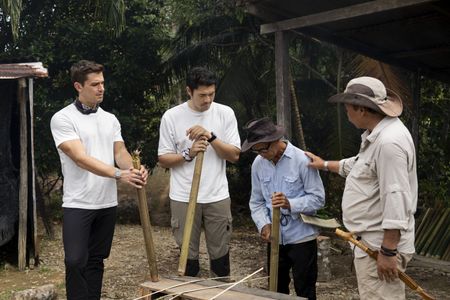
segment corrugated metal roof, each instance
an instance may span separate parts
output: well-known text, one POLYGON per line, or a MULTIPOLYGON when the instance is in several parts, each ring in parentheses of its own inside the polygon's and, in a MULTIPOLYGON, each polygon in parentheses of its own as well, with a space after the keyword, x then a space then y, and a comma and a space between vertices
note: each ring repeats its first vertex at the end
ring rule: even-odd
POLYGON ((15 79, 29 77, 48 77, 48 72, 46 68, 44 68, 41 62, 28 62, 26 63, 2 64, 0 64, 0 79, 15 79))

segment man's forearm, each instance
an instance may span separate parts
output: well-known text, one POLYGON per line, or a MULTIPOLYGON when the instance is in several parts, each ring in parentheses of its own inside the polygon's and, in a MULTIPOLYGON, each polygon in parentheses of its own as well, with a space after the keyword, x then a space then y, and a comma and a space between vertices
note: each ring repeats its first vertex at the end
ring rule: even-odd
POLYGON ((164 168, 171 168, 182 165, 182 164, 187 163, 183 156, 181 154, 169 153, 170 154, 165 154, 161 155, 158 157, 158 161, 161 167, 164 168))
POLYGON ((384 231, 384 235, 383 239, 382 246, 388 249, 393 249, 391 250, 397 249, 397 246, 400 240, 401 234, 400 235, 400 230, 396 229, 385 229, 384 231))
POLYGON ((225 160, 229 161, 233 163, 237 162, 239 160, 240 150, 233 145, 225 143, 217 138, 217 139, 210 143, 210 144, 214 149, 219 157, 225 160))

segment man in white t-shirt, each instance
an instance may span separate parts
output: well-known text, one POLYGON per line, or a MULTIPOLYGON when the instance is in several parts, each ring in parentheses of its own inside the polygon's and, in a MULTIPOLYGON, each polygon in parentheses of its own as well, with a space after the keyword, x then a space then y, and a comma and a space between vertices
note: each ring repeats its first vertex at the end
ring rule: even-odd
POLYGON ((143 168, 139 170, 133 169, 131 156, 127 150, 121 135, 121 127, 116 117, 100 108, 99 104, 103 101, 104 89, 103 66, 91 61, 81 60, 71 67, 71 79, 79 97, 71 104, 58 111, 51 119, 51 130, 60 158, 64 178, 63 191, 63 239, 65 258, 67 299, 100 299, 104 266, 103 260, 109 256, 113 237, 116 218, 117 198, 116 181, 121 181, 141 189, 146 183, 148 172, 143 168))
POLYGON ((228 276, 230 272, 229 251, 229 245, 232 227, 232 221, 228 183, 226 176, 226 161, 235 162, 239 159, 240 149, 240 140, 236 118, 233 111, 230 107, 213 102, 216 89, 216 76, 210 71, 201 67, 195 67, 188 74, 186 91, 191 99, 166 111, 162 118, 160 128, 160 137, 158 150, 159 162, 162 167, 171 169, 170 185, 171 213, 171 224, 176 242, 181 247, 186 216, 194 169, 194 159, 199 152, 205 152, 194 222, 193 226, 185 275, 190 276, 196 276, 199 271, 199 247, 201 228, 203 223, 210 262, 211 271, 218 276, 228 276))

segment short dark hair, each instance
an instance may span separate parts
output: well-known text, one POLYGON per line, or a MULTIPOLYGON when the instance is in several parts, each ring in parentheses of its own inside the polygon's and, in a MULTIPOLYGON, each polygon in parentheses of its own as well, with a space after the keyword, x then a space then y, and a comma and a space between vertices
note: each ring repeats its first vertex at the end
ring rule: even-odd
POLYGON ((196 89, 200 86, 207 86, 216 85, 217 83, 217 78, 215 74, 211 71, 204 67, 193 67, 188 74, 186 82, 187 86, 192 90, 196 89))
POLYGON ((78 82, 82 84, 83 85, 87 78, 87 75, 91 73, 96 73, 103 72, 104 67, 102 65, 92 61, 84 60, 80 60, 72 65, 70 72, 72 83, 78 82))

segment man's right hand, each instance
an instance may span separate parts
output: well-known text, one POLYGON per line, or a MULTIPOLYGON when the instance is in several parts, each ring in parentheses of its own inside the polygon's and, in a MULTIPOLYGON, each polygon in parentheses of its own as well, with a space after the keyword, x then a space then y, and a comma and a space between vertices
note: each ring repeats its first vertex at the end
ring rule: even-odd
POLYGON ((271 224, 266 224, 262 229, 260 234, 262 239, 266 242, 270 242, 271 232, 271 224))
POLYGON ((209 144, 207 141, 206 137, 200 137, 198 140, 194 141, 189 151, 189 156, 192 158, 196 157, 199 152, 205 152, 209 144))

